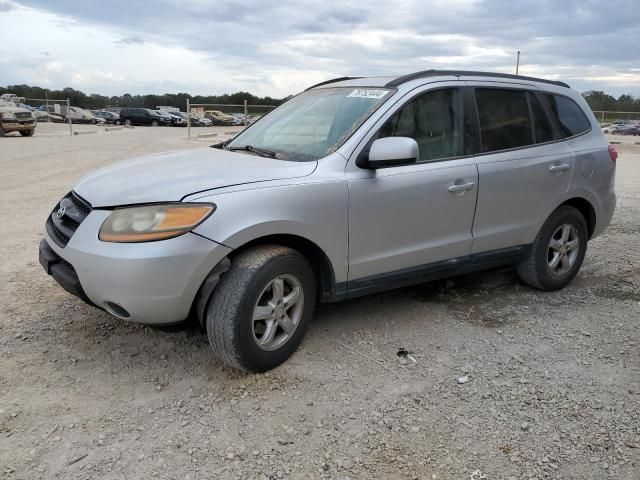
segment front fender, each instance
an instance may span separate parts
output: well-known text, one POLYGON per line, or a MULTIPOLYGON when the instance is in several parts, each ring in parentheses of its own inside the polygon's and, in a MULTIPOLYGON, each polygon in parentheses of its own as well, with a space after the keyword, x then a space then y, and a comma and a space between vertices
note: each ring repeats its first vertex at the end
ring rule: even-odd
POLYGON ((193 232, 234 249, 260 238, 273 235, 294 235, 311 241, 324 251, 332 265, 336 282, 347 281, 348 223, 348 203, 347 184, 343 181, 322 181, 320 182, 262 187, 216 194, 198 198, 198 202, 214 202, 217 206, 216 212, 193 232))

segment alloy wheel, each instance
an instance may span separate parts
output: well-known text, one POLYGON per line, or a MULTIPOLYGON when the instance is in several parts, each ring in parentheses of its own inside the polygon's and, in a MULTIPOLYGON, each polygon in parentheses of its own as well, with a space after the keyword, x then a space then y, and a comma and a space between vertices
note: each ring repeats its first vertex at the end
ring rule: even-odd
POLYGON ((295 276, 288 274, 282 274, 271 280, 262 291, 254 308, 252 318, 252 329, 254 341, 259 348, 266 351, 273 351, 283 346, 294 334, 301 320, 304 307, 304 296, 301 282, 295 276))
POLYGON ((548 247, 547 256, 548 268, 553 275, 560 276, 565 275, 573 266, 579 253, 580 241, 579 235, 577 229, 572 224, 564 224, 557 228, 552 236, 548 247))

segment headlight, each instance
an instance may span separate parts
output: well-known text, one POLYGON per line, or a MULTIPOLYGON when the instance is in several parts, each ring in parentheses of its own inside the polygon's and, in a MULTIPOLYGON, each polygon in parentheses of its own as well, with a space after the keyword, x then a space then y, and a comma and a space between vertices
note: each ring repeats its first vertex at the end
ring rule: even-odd
POLYGON ((6 112, 4 113, 0 113, 0 118, 4 119, 5 120, 17 120, 16 116, 12 113, 10 112, 6 112))
POLYGON ((143 242, 167 239, 181 235, 190 231, 200 224, 217 209, 214 204, 187 204, 170 204, 120 208, 113 211, 102 225, 99 235, 99 239, 106 242, 143 242))

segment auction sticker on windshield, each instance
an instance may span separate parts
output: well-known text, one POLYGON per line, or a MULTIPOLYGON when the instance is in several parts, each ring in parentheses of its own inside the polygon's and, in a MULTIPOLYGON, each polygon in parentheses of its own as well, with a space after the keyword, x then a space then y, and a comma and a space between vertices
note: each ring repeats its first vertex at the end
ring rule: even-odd
POLYGON ((378 99, 382 98, 389 92, 388 90, 374 89, 355 89, 346 97, 367 98, 378 99))

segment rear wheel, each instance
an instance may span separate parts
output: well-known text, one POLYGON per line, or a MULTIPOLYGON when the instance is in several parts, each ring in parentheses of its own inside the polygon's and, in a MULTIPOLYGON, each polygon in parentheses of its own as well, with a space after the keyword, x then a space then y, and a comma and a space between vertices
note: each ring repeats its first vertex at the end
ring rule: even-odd
POLYGON ((315 302, 315 276, 309 262, 298 252, 290 248, 276 245, 264 245, 255 247, 241 253, 233 260, 231 268, 225 273, 213 293, 206 310, 206 324, 209 340, 214 353, 230 366, 250 372, 264 372, 281 364, 293 354, 300 344, 313 313, 315 302))
POLYGON ((132 123, 130 119, 125 119, 124 124, 127 126, 132 126, 132 123))
POLYGON ((575 277, 581 266, 587 249, 588 233, 586 221, 580 211, 570 206, 561 206, 553 212, 542 227, 535 240, 527 257, 518 264, 517 270, 522 281, 535 288, 543 290, 557 290, 563 288, 575 277))

